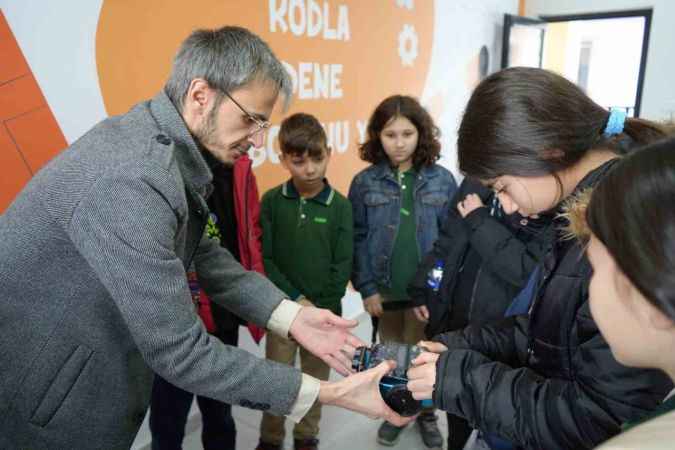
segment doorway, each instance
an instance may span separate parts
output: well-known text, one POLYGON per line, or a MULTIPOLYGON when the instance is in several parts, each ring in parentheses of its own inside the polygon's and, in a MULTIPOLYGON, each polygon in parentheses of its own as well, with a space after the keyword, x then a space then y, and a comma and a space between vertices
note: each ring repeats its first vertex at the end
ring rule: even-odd
POLYGON ((536 19, 505 14, 502 53, 502 68, 517 66, 540 67, 559 73, 582 88, 595 102, 606 108, 623 109, 629 116, 639 117, 640 105, 646 64, 652 13, 652 9, 560 16, 543 16, 536 19))

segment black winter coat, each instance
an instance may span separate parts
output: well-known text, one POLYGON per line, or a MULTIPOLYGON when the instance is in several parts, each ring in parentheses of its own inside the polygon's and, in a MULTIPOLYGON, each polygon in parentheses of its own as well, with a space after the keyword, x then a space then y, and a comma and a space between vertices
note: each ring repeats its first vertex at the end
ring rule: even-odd
MULTIPOLYGON (((439 335, 433 339, 445 344, 449 350, 441 355, 437 363, 437 380, 433 398, 438 408, 465 418, 475 428, 498 435, 524 448, 542 450, 591 448, 619 432, 621 424, 638 419, 654 409, 672 388, 671 380, 661 371, 624 367, 616 361, 590 314, 588 295, 591 268, 581 245, 575 241, 558 239, 542 265, 542 276, 530 316, 519 316, 481 327, 471 326, 460 331, 439 335)), ((580 183, 580 188, 592 185, 612 166, 610 162, 592 172, 580 183)))
POLYGON ((487 206, 491 204, 495 193, 477 181, 465 178, 451 202, 450 213, 431 252, 425 255, 408 289, 413 306, 427 305, 430 318, 425 331, 428 337, 450 330, 457 330, 470 324, 481 324, 503 318, 505 310, 527 282, 531 272, 542 257, 550 248, 553 237, 550 217, 545 216, 524 226, 520 222, 521 216, 497 214, 493 217, 489 207, 478 208, 463 219, 455 207, 467 194, 476 193, 487 206), (464 262, 471 258, 478 259, 480 263, 471 289, 461 291, 456 288, 461 275, 474 276, 464 272, 464 262), (439 259, 444 261, 444 272, 440 287, 436 293, 427 286, 428 273, 439 259))

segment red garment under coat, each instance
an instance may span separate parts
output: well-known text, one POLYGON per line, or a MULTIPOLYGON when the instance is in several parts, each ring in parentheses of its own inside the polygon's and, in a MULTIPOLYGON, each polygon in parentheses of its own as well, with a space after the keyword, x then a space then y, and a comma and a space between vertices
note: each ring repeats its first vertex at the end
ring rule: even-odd
MULTIPOLYGON (((237 159, 233 167, 233 195, 235 211, 235 217, 237 224, 237 239, 239 247, 240 263, 245 269, 256 271, 265 276, 262 253, 261 240, 262 232, 259 221, 260 211, 259 195, 255 176, 252 169, 252 162, 246 154, 237 159)), ((198 312, 209 332, 217 331, 210 306, 211 302, 204 290, 200 288, 199 295, 198 312)), ((264 329, 250 322, 247 326, 255 342, 259 343, 265 333, 264 329)))

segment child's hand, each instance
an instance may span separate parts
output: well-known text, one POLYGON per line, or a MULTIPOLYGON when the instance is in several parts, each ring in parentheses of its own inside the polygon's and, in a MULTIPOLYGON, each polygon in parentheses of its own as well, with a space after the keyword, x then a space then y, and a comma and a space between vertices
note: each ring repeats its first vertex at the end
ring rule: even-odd
POLYGON ((363 300, 364 308, 371 316, 376 317, 380 317, 383 313, 383 309, 382 305, 383 301, 381 296, 378 292, 368 297, 363 300))
POLYGON ((431 341, 426 341, 422 340, 417 343, 417 346, 420 347, 429 352, 441 354, 449 349, 443 344, 439 342, 431 341))
POLYGON ((476 209, 485 206, 479 196, 475 194, 468 194, 462 201, 457 204, 457 208, 462 218, 466 217, 470 213, 476 209))
POLYGON ((426 305, 423 305, 415 307, 414 306, 413 311, 415 316, 420 322, 424 322, 424 323, 428 322, 429 318, 429 314, 428 309, 426 305))
POLYGON ((432 397, 436 382, 436 362, 439 357, 438 353, 424 352, 412 361, 413 367, 407 370, 408 382, 406 386, 414 398, 418 400, 431 399, 432 397))

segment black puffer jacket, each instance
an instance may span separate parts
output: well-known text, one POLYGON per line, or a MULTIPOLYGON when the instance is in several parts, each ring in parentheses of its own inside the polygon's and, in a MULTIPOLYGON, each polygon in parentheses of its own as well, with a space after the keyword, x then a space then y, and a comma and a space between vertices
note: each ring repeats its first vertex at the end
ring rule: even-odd
POLYGON ((509 216, 501 214, 491 215, 490 207, 478 208, 463 219, 454 206, 468 194, 476 193, 486 205, 491 205, 495 193, 476 181, 465 177, 452 201, 449 215, 431 252, 425 256, 407 290, 414 306, 426 305, 429 311, 430 319, 425 331, 428 337, 439 333, 464 327, 469 324, 479 324, 503 318, 506 309, 514 298, 526 284, 530 274, 543 255, 549 250, 553 237, 550 216, 543 216, 535 221, 528 221, 526 226, 520 223, 521 217, 516 214, 509 216), (439 259, 444 261, 444 272, 440 287, 436 293, 427 286, 428 273, 439 259), (461 273, 472 278, 469 282, 462 285, 463 289, 457 288, 461 273), (474 261, 477 265, 465 271, 466 261, 474 261), (475 274, 466 273, 473 270, 475 274))
MULTIPOLYGON (((475 428, 501 436, 519 446, 529 449, 589 449, 619 432, 622 423, 635 420, 654 409, 672 388, 670 379, 660 371, 624 367, 616 361, 590 314, 588 299, 588 290, 591 268, 582 248, 576 241, 558 239, 542 265, 542 277, 530 317, 520 316, 482 327, 471 326, 460 331, 440 335, 434 338, 449 347, 437 361, 437 378, 434 401, 438 408, 466 418, 475 428)), ((580 183, 580 189, 592 185, 612 166, 611 161, 592 172, 580 183)))

